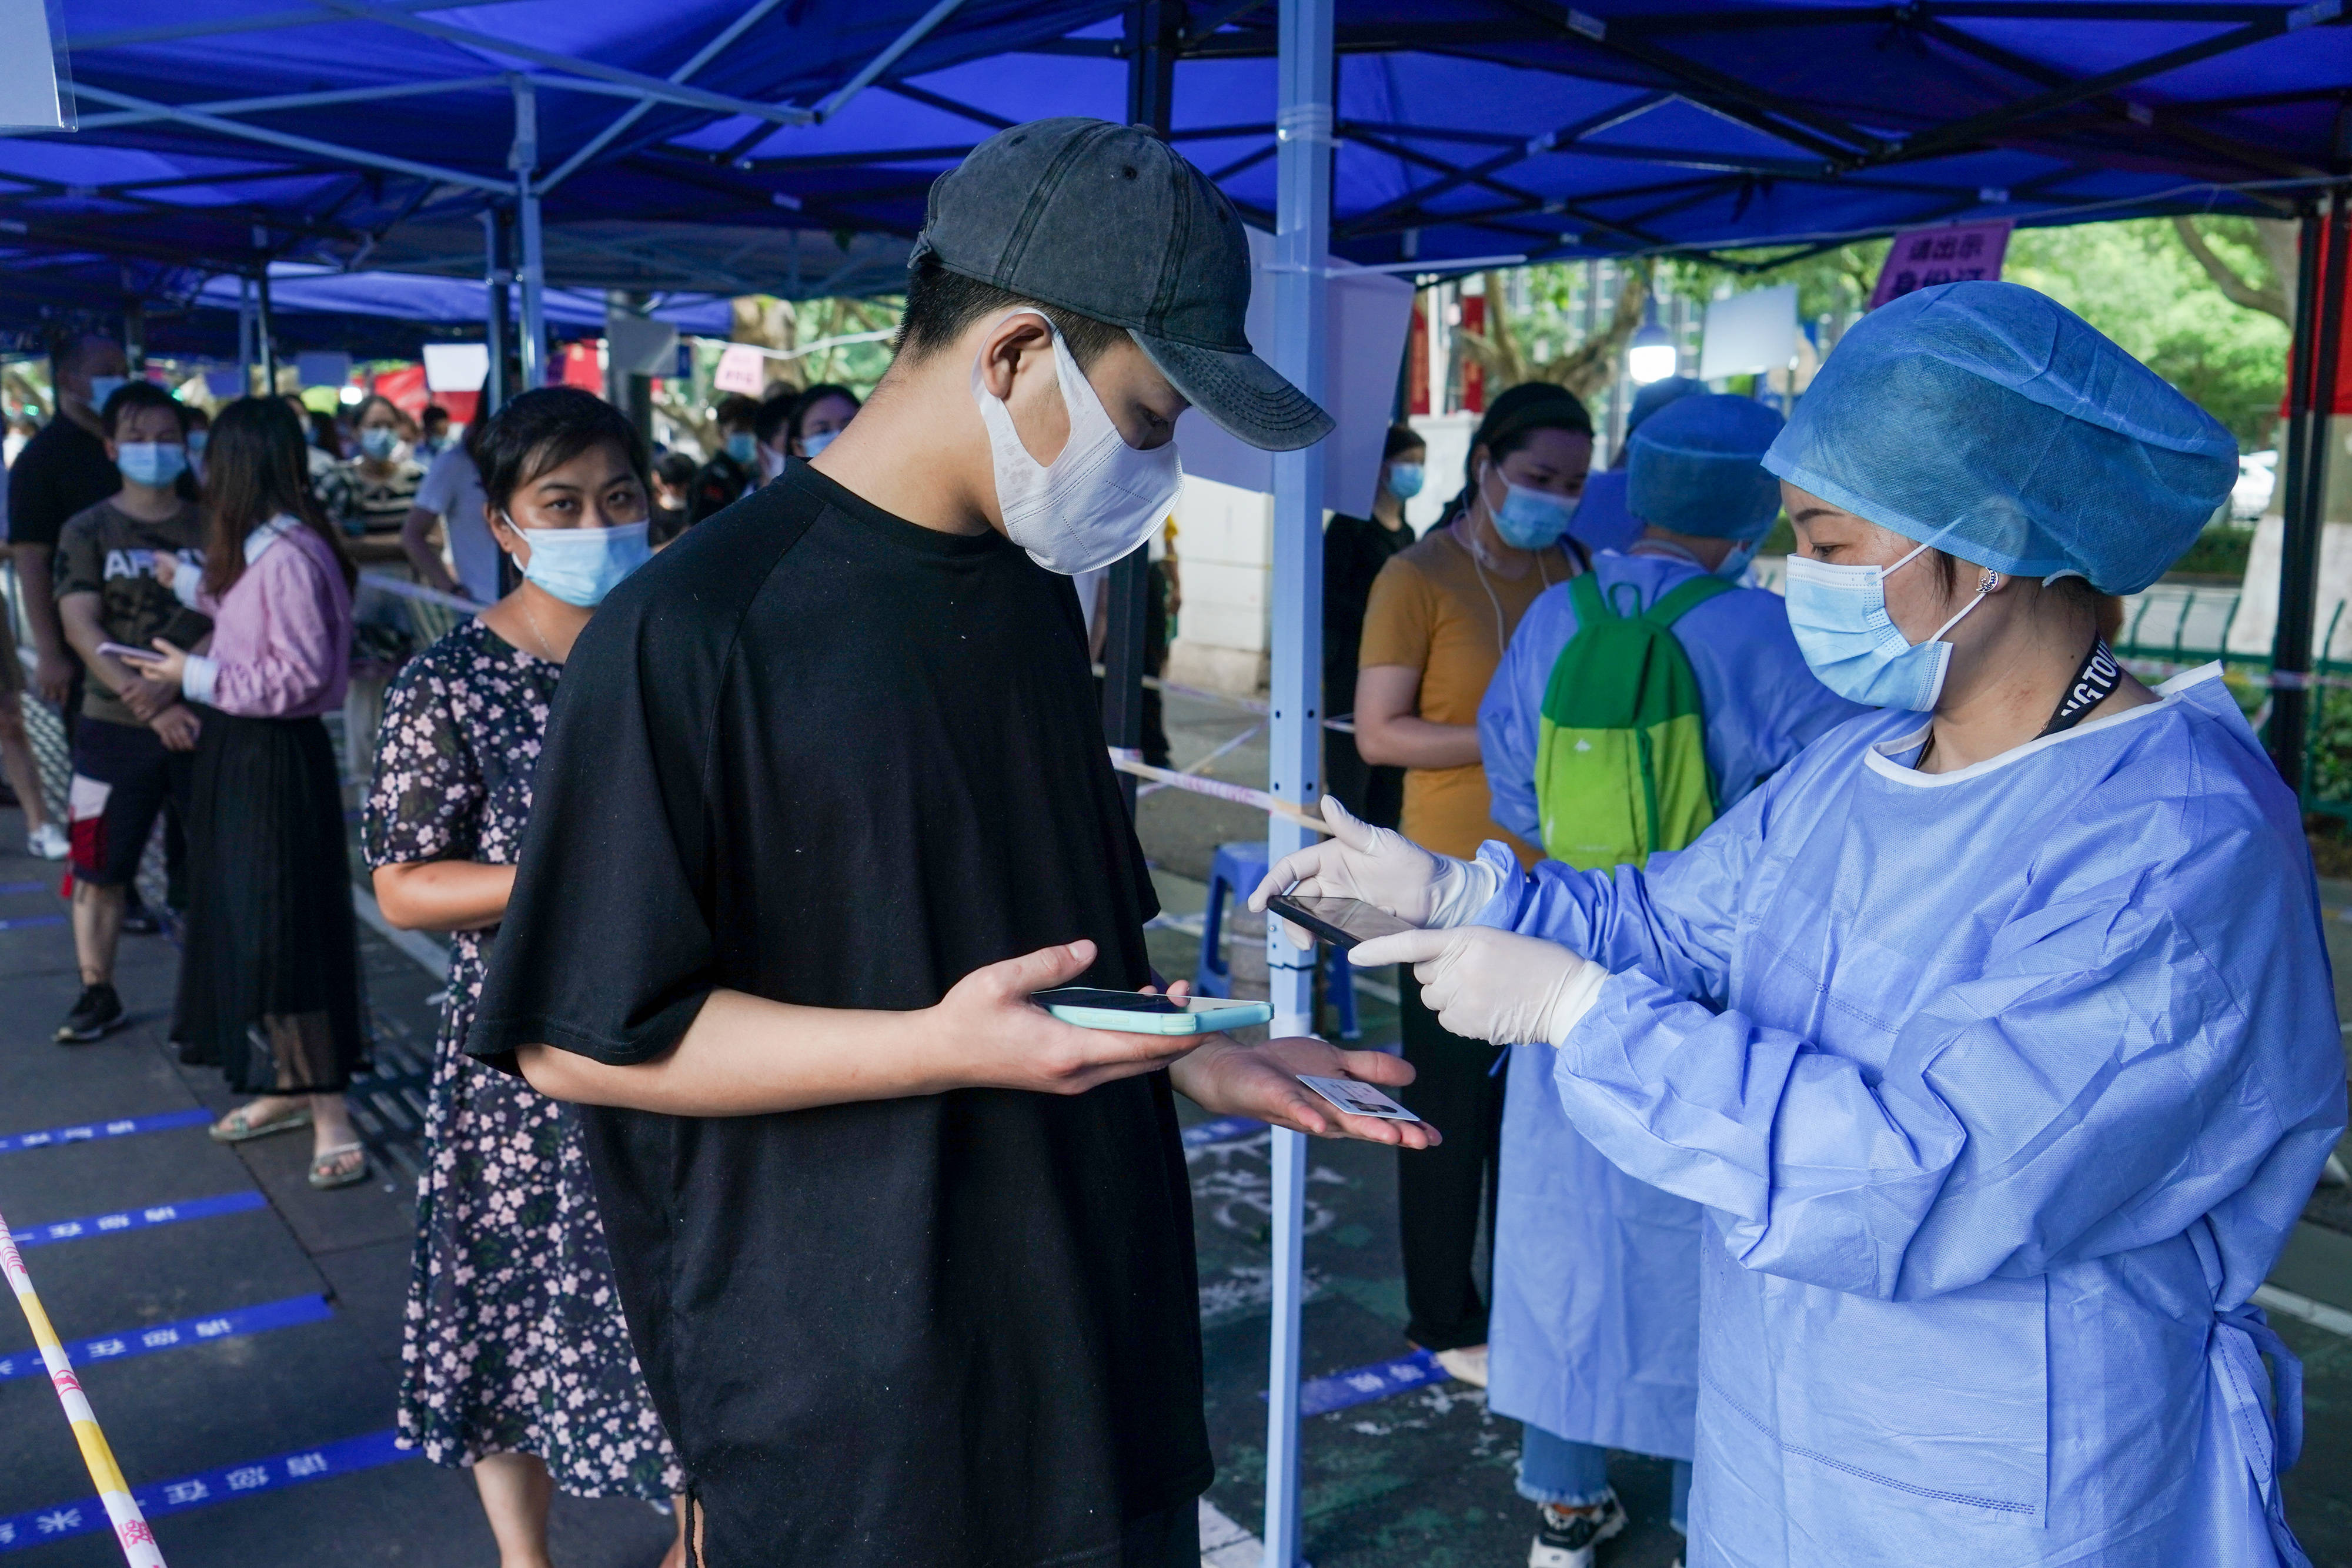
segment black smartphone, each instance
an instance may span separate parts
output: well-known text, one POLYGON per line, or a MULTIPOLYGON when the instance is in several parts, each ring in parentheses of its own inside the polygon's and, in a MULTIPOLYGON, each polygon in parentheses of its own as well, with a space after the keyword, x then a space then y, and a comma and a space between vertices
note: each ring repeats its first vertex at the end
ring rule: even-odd
POLYGON ((1354 899, 1321 896, 1301 897, 1286 894, 1269 896, 1267 913, 1286 919, 1344 949, 1350 949, 1361 942, 1417 928, 1368 903, 1354 899))

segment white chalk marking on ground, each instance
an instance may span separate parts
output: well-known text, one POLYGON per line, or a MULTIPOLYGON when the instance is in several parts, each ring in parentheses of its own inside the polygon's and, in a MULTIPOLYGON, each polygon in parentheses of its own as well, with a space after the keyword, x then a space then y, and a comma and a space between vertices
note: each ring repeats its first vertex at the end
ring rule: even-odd
POLYGON ((449 956, 447 950, 420 932, 396 927, 384 916, 372 893, 354 884, 352 894, 354 912, 362 921, 440 980, 446 980, 449 970, 449 956))
POLYGON ((2352 1337, 2352 1312, 2269 1283, 2256 1288, 2252 1300, 2267 1312, 2284 1314, 2343 1336, 2352 1337))

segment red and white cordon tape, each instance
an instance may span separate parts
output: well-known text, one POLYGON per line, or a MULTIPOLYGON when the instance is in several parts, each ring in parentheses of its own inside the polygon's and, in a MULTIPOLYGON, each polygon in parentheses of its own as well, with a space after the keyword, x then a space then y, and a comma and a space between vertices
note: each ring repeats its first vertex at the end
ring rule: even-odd
POLYGON ((5 1218, 0 1217, 0 1260, 32 1331, 53 1385, 79 1446, 84 1459, 131 1568, 164 1568, 164 1561, 152 1531, 128 1487, 29 1277, 5 1218))
POLYGON ((1108 749, 1114 768, 1181 789, 1230 801, 1285 818, 1317 833, 1329 835, 1332 830, 1318 816, 1266 792, 1234 784, 1144 764, 1137 751, 1114 747, 1108 749))

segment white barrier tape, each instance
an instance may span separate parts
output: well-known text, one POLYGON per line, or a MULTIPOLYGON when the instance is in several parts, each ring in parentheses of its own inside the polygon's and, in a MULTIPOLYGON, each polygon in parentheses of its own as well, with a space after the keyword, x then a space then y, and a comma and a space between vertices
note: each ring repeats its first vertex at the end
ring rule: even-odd
POLYGON ((465 615, 477 614, 486 607, 468 599, 433 589, 428 586, 384 573, 367 571, 361 574, 362 585, 394 596, 436 605, 465 615))
MULTIPOLYGON (((1170 683, 1161 678, 1146 675, 1140 680, 1143 686, 1163 693, 1234 706, 1265 716, 1271 716, 1270 704, 1255 698, 1170 683)), ((1356 728, 1349 718, 1326 718, 1320 722, 1325 728, 1353 734, 1356 728)), ((1097 677, 1107 675, 1106 666, 1097 664, 1091 667, 1097 677)))
POLYGON ((1151 766, 1141 761, 1138 752, 1110 747, 1109 754, 1114 768, 1189 792, 1220 799, 1284 818, 1315 832, 1328 835, 1333 831, 1317 816, 1265 791, 1151 766))
POLYGON ((165 1568, 164 1560, 137 1501, 132 1497, 64 1350, 37 1296, 5 1218, 0 1218, 0 1268, 4 1268, 30 1327, 55 1390, 79 1446, 87 1468, 131 1568, 165 1568))
MULTIPOLYGON (((1202 758, 1178 771, 1190 776, 1201 776, 1218 760, 1261 733, 1266 726, 1261 722, 1228 740, 1202 758)), ((1141 787, 1138 791, 1139 800, 1169 786, 1163 783, 1152 783, 1141 787)))

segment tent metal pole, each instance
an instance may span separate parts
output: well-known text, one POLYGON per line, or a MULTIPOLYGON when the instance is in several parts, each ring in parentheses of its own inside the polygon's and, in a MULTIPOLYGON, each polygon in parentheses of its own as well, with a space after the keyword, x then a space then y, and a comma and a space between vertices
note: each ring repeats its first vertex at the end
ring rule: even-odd
POLYGON ((540 196, 532 179, 538 158, 535 89, 529 79, 519 77, 513 79, 515 137, 509 162, 514 172, 521 253, 519 272, 521 313, 520 385, 525 392, 545 384, 547 346, 543 304, 544 271, 540 196))
POLYGON ((257 322, 253 281, 250 277, 239 277, 238 358, 244 395, 251 395, 254 390, 254 378, 257 366, 257 322))
POLYGON ((157 119, 187 124, 231 138, 301 152, 332 162, 381 170, 467 188, 504 193, 507 187, 484 176, 277 131, 231 119, 167 105, 96 87, 85 81, 75 84, 76 96, 123 108, 150 111, 157 119))
POLYGON ((2305 215, 2302 238, 2294 370, 2289 387, 2288 490, 2284 510, 2279 605, 2271 677, 2273 708, 2268 728, 2269 749, 2285 781, 2301 795, 2305 785, 2318 577, 2326 517, 2327 457, 2344 321, 2344 298, 2352 238, 2352 199, 2340 190, 2331 194, 2325 220, 2325 245, 2321 243, 2323 219, 2316 211, 2305 215))
MULTIPOLYGON (((758 0, 668 76, 673 84, 683 84, 729 47, 782 0, 758 0)), ((540 183, 542 193, 566 180, 649 111, 653 106, 651 100, 642 100, 626 110, 556 168, 540 183)))
POLYGON ((278 390, 278 356, 273 328, 268 260, 266 256, 255 279, 257 357, 262 371, 262 396, 276 396, 278 390))
MULTIPOLYGON (((1334 0, 1279 0, 1278 134, 1275 365, 1308 396, 1327 405, 1328 259, 1334 148, 1335 45, 1334 0)), ((1313 807, 1321 797, 1322 557, 1326 453, 1321 443, 1275 458, 1273 625, 1268 792, 1303 807, 1313 807)), ((1300 1561, 1299 1396, 1302 1329, 1304 1190, 1307 1173, 1305 1135, 1277 1127, 1271 1140, 1273 1243, 1264 1564, 1289 1568, 1300 1561)), ((1267 922, 1266 938, 1275 1037, 1312 1033, 1315 956, 1293 949, 1276 922, 1267 922)), ((1268 853, 1275 861, 1313 841, 1306 830, 1281 817, 1269 817, 1268 853)))
POLYGON ((485 235, 486 271, 486 341, 488 371, 478 417, 486 419, 495 414, 511 396, 507 367, 513 348, 510 294, 514 277, 510 264, 509 220, 504 208, 493 207, 480 214, 485 235))
MULTIPOLYGON (((1139 749, 1142 744, 1150 566, 1148 542, 1115 564, 1109 572, 1104 653, 1103 720, 1108 745, 1125 749, 1139 749)), ((1149 127, 1164 138, 1171 126, 1173 73, 1185 16, 1184 0, 1130 0, 1126 17, 1126 37, 1129 44, 1128 121, 1149 127)), ((1136 806, 1136 779, 1122 772, 1118 779, 1131 818, 1136 806)))

